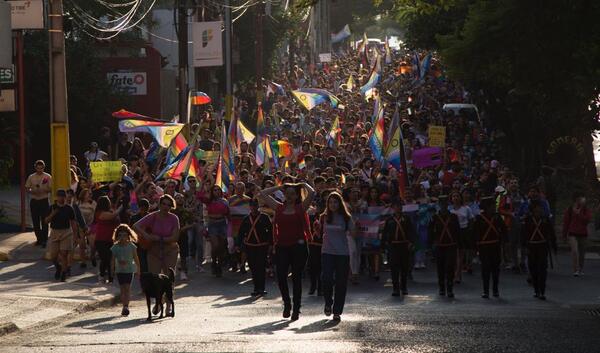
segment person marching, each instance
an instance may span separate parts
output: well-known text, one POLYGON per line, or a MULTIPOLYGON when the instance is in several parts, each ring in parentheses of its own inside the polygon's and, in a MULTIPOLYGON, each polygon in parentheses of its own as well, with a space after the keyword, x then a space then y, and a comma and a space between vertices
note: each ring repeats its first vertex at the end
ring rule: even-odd
POLYGON ((502 218, 496 211, 496 205, 493 197, 483 197, 480 204, 482 212, 476 218, 474 224, 474 234, 481 263, 482 272, 483 290, 482 298, 489 299, 489 288, 490 276, 492 280, 493 297, 499 297, 499 290, 498 286, 499 282, 500 263, 502 258, 501 253, 503 243, 507 234, 507 228, 502 218))
POLYGON ((325 303, 324 312, 326 316, 330 316, 333 312, 333 321, 340 321, 345 303, 350 265, 350 256, 348 244, 348 237, 354 237, 356 234, 356 227, 353 219, 345 204, 341 195, 337 192, 332 192, 327 199, 325 212, 321 213, 320 220, 323 240, 322 251, 322 273, 323 291, 325 303))
POLYGON ((453 286, 456 263, 458 238, 460 231, 459 221, 457 216, 449 212, 448 207, 448 195, 439 195, 439 210, 432 218, 429 225, 429 244, 433 247, 436 260, 439 290, 439 294, 443 296, 446 295, 450 298, 454 298, 453 286))
POLYGON ((294 321, 299 319, 302 291, 302 276, 306 263, 308 255, 307 241, 311 238, 309 221, 307 211, 311 205, 314 198, 315 192, 311 186, 305 183, 295 184, 286 183, 281 186, 275 186, 262 190, 259 195, 266 205, 275 211, 275 216, 273 220, 274 228, 274 254, 279 288, 284 303, 283 318, 290 318, 294 321), (288 284, 288 276, 291 267, 293 287, 293 314, 288 284), (276 200, 271 195, 277 191, 283 191, 285 198, 283 203, 276 200), (302 188, 307 191, 308 196, 302 200, 301 193, 302 188))
POLYGON ((55 275, 55 279, 59 279, 64 282, 69 271, 68 254, 73 250, 73 234, 77 234, 79 230, 78 225, 75 219, 75 213, 71 205, 66 203, 66 192, 63 188, 56 191, 56 201, 51 207, 51 213, 45 218, 45 222, 50 224, 49 248, 50 258, 53 262, 56 270, 55 275))
POLYGON ((269 252, 269 248, 272 244, 273 238, 272 229, 272 223, 267 215, 259 211, 259 202, 255 199, 249 200, 250 214, 243 219, 238 234, 237 242, 246 254, 251 272, 254 288, 250 296, 262 296, 266 294, 265 287, 266 270, 267 256, 269 252))
POLYGON ((382 246, 388 249, 389 258, 393 287, 392 296, 400 296, 400 289, 403 295, 407 295, 407 280, 410 268, 410 252, 414 245, 415 237, 415 233, 413 224, 409 217, 403 215, 402 209, 403 203, 401 199, 396 199, 392 201, 394 213, 385 223, 382 233, 382 246))
POLYGON ((545 294, 547 274, 549 247, 551 246, 556 254, 557 249, 556 238, 554 227, 548 217, 544 215, 544 206, 538 201, 531 201, 530 208, 531 213, 526 218, 521 233, 521 244, 528 249, 528 265, 535 293, 534 297, 544 300, 546 299, 545 294))

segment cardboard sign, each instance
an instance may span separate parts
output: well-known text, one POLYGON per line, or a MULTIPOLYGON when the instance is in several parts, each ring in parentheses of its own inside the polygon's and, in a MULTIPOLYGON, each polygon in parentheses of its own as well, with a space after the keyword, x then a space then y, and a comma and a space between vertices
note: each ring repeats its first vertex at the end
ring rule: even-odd
POLYGON ((92 179, 97 182, 108 182, 117 181, 121 180, 122 176, 121 170, 122 166, 122 161, 101 161, 99 162, 90 162, 90 167, 92 174, 92 179))
POLYGON ((198 160, 205 160, 207 165, 210 164, 215 165, 218 161, 220 155, 220 151, 205 151, 200 149, 195 152, 195 155, 198 160))
POLYGON ((443 126, 438 126, 430 125, 429 128, 428 132, 429 138, 429 146, 432 147, 443 147, 445 146, 446 134, 446 128, 443 126))

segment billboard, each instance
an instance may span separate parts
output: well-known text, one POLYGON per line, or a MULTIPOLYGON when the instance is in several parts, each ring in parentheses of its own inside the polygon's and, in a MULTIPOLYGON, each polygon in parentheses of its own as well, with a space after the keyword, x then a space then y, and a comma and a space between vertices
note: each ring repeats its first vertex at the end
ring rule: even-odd
POLYGON ((26 29, 44 29, 44 7, 43 0, 30 0, 24 1, 10 0, 11 10, 12 28, 13 30, 26 29))
POLYGON ((196 67, 223 66, 223 47, 222 40, 223 36, 221 31, 222 25, 222 21, 214 21, 210 22, 193 22, 192 27, 193 53, 193 66, 196 67))
POLYGON ((108 72, 107 77, 108 81, 113 91, 128 95, 147 95, 147 79, 146 72, 108 72))

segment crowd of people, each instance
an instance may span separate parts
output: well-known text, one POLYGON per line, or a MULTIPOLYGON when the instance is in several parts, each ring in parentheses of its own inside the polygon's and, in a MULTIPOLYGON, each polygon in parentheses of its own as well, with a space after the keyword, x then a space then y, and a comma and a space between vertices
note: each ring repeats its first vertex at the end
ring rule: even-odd
MULTIPOLYGON (((260 106, 265 115, 265 129, 272 140, 288 141, 293 153, 267 165, 256 162, 256 142, 240 142, 230 186, 217 185, 217 165, 200 160, 200 173, 176 178, 155 178, 162 167, 143 140, 149 136, 120 134, 116 141, 111 140, 111 130, 107 128, 83 155, 83 163, 71 156, 71 188, 57 191, 52 206, 48 200, 53 177, 44 172, 44 161, 35 162, 36 171, 25 183, 31 195, 31 213, 38 244, 48 248, 56 268, 55 279, 65 281, 78 263, 84 271, 89 263, 98 269, 99 282, 105 283, 117 278, 122 290, 123 314, 127 316, 130 288, 135 272, 167 273, 169 267, 178 270, 180 280, 186 281, 192 271, 203 272, 209 263, 212 275, 220 278, 225 270, 246 273, 248 264, 254 285, 253 296, 265 295, 267 278, 276 278, 284 304, 283 317, 299 318, 304 277, 310 280, 309 294, 324 296, 324 313, 340 321, 349 282, 358 286, 361 280, 379 281, 381 273, 389 267, 394 296, 408 295, 408 279, 435 261, 440 295, 454 297, 454 287, 461 283, 463 273, 473 273, 475 264, 481 264, 483 298, 494 296, 499 296, 499 275, 502 269, 528 274, 535 296, 544 300, 548 262, 551 250, 557 246, 548 184, 523 185, 502 159, 494 130, 485 121, 467 111, 452 112, 441 109, 445 103, 469 103, 469 94, 458 84, 444 77, 442 64, 433 57, 429 71, 418 77, 412 53, 394 52, 389 63, 382 65, 379 83, 367 98, 357 87, 370 78, 374 46, 364 54, 353 51, 333 56, 333 61, 319 65, 299 63, 291 69, 282 67, 271 79, 285 91, 269 90, 260 106), (370 144, 377 116, 383 107, 386 130, 396 113, 400 117, 404 148, 405 169, 399 170, 375 154, 370 144), (418 169, 412 162, 413 152, 429 145, 427 130, 430 125, 446 127, 446 139, 439 165, 418 169), (289 92, 301 88, 322 88, 339 97, 340 106, 321 104, 308 111, 289 92), (88 161, 122 160, 122 179, 109 183, 95 183, 88 161), (332 126, 337 117, 339 128, 331 142, 332 126), (287 283, 290 272, 293 285, 291 295, 287 283)), ((576 195, 565 216, 564 237, 569 237, 573 248, 574 276, 583 275, 586 227, 592 217, 582 195, 576 195)), ((202 130, 198 143, 199 149, 221 151, 221 114, 205 114, 198 123, 202 130)), ((252 121, 256 116, 256 105, 239 94, 235 111, 241 121, 252 121)))

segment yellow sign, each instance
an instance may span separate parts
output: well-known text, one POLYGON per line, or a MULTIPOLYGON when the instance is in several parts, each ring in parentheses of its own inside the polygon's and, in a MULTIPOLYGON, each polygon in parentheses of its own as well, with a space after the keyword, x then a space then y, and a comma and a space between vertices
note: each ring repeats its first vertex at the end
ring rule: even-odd
POLYGON ((428 132, 429 138, 429 146, 432 147, 445 147, 446 133, 446 129, 444 126, 440 126, 430 125, 429 128, 428 132))
POLYGON ((90 168, 92 173, 92 177, 93 181, 100 182, 104 182, 117 181, 121 180, 122 176, 121 171, 122 165, 122 161, 102 161, 98 162, 90 162, 90 168))

